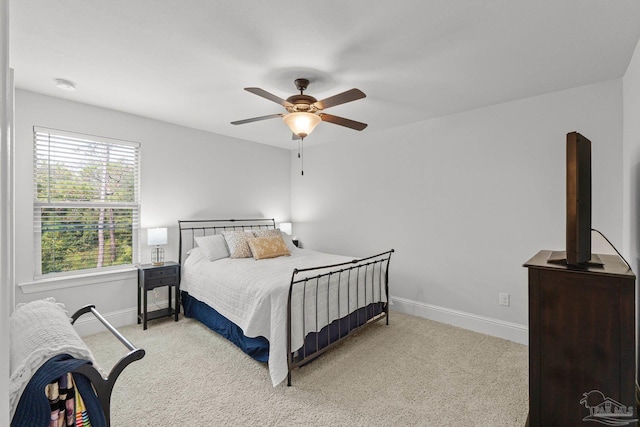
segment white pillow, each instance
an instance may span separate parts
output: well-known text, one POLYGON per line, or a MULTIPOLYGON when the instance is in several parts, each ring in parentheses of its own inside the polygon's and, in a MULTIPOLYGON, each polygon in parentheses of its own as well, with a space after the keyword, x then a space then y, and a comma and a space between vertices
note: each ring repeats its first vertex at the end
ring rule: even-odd
POLYGON ((194 238, 199 247, 201 247, 203 251, 205 256, 211 261, 215 261, 219 259, 226 258, 230 256, 229 250, 228 250, 225 238, 224 236, 219 234, 214 234, 216 235, 200 236, 194 238))
POLYGON ((293 252, 297 250, 298 248, 293 242, 293 241, 290 235, 284 232, 281 232, 281 235, 289 251, 293 252))

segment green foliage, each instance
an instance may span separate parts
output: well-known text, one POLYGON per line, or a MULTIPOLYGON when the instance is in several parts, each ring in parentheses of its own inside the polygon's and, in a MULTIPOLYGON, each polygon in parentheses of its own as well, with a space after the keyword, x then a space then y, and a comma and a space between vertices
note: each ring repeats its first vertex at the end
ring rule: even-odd
POLYGON ((42 262, 42 274, 96 268, 100 259, 99 253, 101 246, 104 252, 101 260, 104 267, 115 265, 133 264, 132 252, 133 236, 131 224, 132 220, 132 211, 128 209, 122 209, 114 210, 113 235, 115 243, 115 251, 113 263, 110 251, 112 234, 108 228, 103 229, 104 241, 100 245, 99 236, 99 225, 100 209, 92 208, 42 208, 41 246, 42 262))
POLYGON ((49 162, 48 157, 36 158, 35 200, 40 210, 41 274, 73 271, 133 263, 133 216, 136 205, 135 168, 128 158, 103 158, 105 153, 96 154, 90 143, 83 150, 79 150, 79 157, 67 163, 63 161, 49 162))

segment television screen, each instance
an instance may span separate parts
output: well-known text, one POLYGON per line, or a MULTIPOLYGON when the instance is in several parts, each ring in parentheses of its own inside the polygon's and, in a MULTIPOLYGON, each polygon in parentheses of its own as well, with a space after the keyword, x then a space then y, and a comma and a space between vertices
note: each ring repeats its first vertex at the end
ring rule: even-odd
POLYGON ((577 132, 567 133, 566 150, 566 260, 568 265, 577 265, 587 263, 591 260, 591 141, 577 132))

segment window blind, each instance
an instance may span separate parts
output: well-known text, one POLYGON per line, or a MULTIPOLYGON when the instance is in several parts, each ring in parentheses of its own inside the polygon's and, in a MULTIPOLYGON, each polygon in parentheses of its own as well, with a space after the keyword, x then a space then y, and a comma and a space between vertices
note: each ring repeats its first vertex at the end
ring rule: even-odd
POLYGON ((129 266, 138 261, 139 207, 139 179, 140 145, 136 143, 57 130, 34 127, 34 223, 36 276, 54 273, 64 273, 129 266))

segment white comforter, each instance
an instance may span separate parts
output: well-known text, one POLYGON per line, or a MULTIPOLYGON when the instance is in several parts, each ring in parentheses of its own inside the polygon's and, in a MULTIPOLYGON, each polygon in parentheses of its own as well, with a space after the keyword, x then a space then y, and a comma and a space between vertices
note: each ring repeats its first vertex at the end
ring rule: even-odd
MULTIPOLYGON (((240 259, 226 258, 212 262, 207 259, 199 248, 195 248, 184 263, 181 290, 187 291, 191 296, 207 304, 239 326, 247 337, 263 336, 269 340, 270 346, 268 365, 273 385, 277 385, 286 378, 288 372, 287 363, 287 304, 289 287, 293 270, 297 269, 340 263, 353 260, 353 258, 322 253, 306 249, 293 251, 291 256, 256 261, 252 258, 240 259)), ((359 274, 345 273, 331 275, 331 286, 327 286, 327 279, 309 281, 306 286, 295 286, 292 300, 292 351, 301 347, 306 334, 320 330, 332 321, 372 302, 387 301, 383 282, 378 279, 379 263, 375 275, 375 281, 371 280, 374 276, 372 268, 362 268, 359 274), (365 273, 368 278, 366 290, 363 285, 365 273), (304 294, 305 302, 304 311, 301 303, 304 294), (303 312, 306 322, 302 322, 303 312)), ((319 273, 315 271, 309 274, 314 276, 319 273)))

